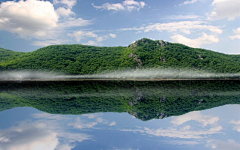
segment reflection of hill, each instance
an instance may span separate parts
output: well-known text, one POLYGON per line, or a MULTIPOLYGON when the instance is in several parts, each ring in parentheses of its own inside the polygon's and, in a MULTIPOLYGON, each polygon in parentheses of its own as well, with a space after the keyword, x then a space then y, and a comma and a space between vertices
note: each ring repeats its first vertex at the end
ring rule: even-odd
POLYGON ((162 118, 175 115, 180 115, 191 111, 207 109, 227 104, 240 104, 240 81, 175 81, 153 82, 136 82, 128 81, 124 82, 112 81, 87 81, 85 82, 34 82, 12 83, 6 82, 0 84, 0 109, 1 111, 15 107, 21 107, 26 106, 33 107, 45 112, 57 114, 80 114, 102 112, 126 112, 142 120, 148 120, 154 118, 162 118))

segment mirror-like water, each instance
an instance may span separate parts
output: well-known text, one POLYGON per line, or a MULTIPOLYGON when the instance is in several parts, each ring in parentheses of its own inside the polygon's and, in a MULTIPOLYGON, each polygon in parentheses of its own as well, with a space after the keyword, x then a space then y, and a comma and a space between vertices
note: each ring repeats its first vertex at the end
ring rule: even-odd
POLYGON ((10 82, 1 82, 0 87, 0 150, 23 150, 34 149, 55 150, 94 149, 183 149, 215 149, 234 150, 240 149, 240 85, 240 81, 175 81, 153 82, 111 82, 97 81, 93 82, 88 81, 84 82, 24 82, 20 83, 10 82))

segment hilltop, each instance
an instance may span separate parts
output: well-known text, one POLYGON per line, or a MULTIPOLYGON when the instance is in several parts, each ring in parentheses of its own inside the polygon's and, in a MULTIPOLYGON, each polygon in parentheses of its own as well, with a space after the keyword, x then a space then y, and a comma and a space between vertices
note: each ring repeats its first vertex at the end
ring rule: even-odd
POLYGON ((240 55, 229 55, 199 48, 193 48, 180 44, 167 42, 160 40, 152 40, 144 38, 133 43, 126 47, 121 46, 117 47, 108 47, 90 46, 77 44, 71 45, 55 45, 44 47, 32 52, 17 52, 0 48, 0 71, 19 70, 27 70, 42 71, 59 72, 67 74, 93 74, 112 70, 135 69, 158 68, 179 68, 201 70, 220 73, 240 73, 240 55))

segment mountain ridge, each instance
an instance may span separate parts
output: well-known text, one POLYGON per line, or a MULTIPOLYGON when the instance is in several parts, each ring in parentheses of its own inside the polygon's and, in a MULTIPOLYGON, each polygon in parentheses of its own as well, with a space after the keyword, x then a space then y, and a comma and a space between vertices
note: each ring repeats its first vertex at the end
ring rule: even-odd
POLYGON ((61 72, 67 74, 92 74, 114 70, 130 69, 153 68, 179 68, 201 70, 220 73, 240 73, 240 55, 231 55, 198 48, 192 48, 182 44, 168 42, 161 40, 154 40, 143 38, 127 46, 106 47, 83 45, 78 44, 62 45, 55 45, 47 46, 31 52, 17 52, 0 48, 0 71, 19 70, 52 71, 61 72))

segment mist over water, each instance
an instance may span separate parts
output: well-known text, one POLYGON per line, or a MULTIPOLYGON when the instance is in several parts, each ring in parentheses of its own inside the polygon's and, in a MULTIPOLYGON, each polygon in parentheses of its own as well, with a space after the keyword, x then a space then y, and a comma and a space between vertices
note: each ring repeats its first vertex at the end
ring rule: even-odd
POLYGON ((86 75, 63 75, 59 73, 46 72, 32 71, 12 71, 4 72, 0 73, 0 79, 3 80, 18 80, 31 79, 48 80, 69 79, 195 79, 228 78, 240 78, 240 73, 214 73, 199 71, 194 70, 178 69, 138 69, 136 70, 130 70, 112 71, 107 73, 103 73, 86 75))

